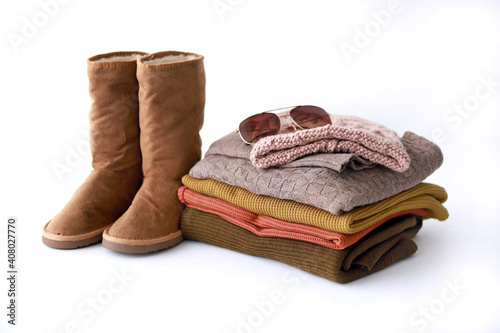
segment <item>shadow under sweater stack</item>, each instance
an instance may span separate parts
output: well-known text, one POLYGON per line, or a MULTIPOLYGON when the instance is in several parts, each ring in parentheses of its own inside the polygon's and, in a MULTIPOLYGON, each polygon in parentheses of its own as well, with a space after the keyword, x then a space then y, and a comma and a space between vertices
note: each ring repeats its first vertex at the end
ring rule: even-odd
POLYGON ((430 218, 445 220, 449 214, 442 204, 447 198, 447 193, 441 186, 422 182, 442 164, 443 157, 439 147, 422 137, 407 131, 402 138, 384 127, 360 118, 338 116, 332 119, 332 125, 267 137, 250 146, 243 143, 236 133, 232 133, 213 143, 203 160, 199 161, 182 180, 183 185, 178 192, 179 199, 186 205, 181 218, 181 229, 185 238, 203 242, 247 254, 274 259, 335 282, 345 283, 373 273, 415 253, 418 247, 412 239, 422 226, 422 220, 430 218))

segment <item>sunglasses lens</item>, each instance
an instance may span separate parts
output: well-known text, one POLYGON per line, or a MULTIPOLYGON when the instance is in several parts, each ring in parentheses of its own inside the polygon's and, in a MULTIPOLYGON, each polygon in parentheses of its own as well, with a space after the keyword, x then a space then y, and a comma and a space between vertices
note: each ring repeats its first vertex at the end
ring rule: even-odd
POLYGON ((326 111, 321 108, 314 106, 300 106, 291 110, 290 113, 291 118, 303 129, 308 129, 327 125, 331 124, 331 120, 330 116, 326 111))
POLYGON ((262 113, 250 117, 241 122, 239 127, 239 131, 241 136, 246 142, 251 143, 263 137, 274 135, 279 133, 280 125, 280 121, 278 116, 274 114, 270 113, 262 113))

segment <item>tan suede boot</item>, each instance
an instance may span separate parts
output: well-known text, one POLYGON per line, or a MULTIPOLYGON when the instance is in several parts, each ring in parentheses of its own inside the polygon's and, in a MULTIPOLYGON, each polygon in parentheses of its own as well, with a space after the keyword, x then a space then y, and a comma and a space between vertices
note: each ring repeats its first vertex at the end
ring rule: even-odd
POLYGON ((177 197, 177 191, 181 184, 180 180, 201 157, 201 141, 199 133, 203 123, 203 114, 205 99, 205 76, 202 56, 195 54, 170 51, 152 54, 138 60, 137 76, 139 83, 139 113, 141 133, 140 141, 143 160, 144 181, 127 212, 103 233, 103 246, 114 251, 133 253, 144 253, 156 251, 175 245, 183 240, 179 225, 182 206, 177 197))
POLYGON ((69 249, 86 246, 101 240, 103 230, 108 227, 126 211, 142 183, 141 156, 139 138, 138 82, 136 77, 137 59, 147 54, 140 52, 116 52, 94 56, 88 59, 89 92, 92 102, 89 115, 90 125, 90 144, 93 170, 83 183, 76 191, 71 199, 57 215, 43 227, 42 242, 54 248, 69 249))

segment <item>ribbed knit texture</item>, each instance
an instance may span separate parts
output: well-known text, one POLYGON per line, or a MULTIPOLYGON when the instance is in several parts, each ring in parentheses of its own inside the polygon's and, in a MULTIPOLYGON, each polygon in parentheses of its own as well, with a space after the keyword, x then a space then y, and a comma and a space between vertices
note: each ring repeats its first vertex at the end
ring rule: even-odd
POLYGON ((374 230, 355 244, 343 250, 335 250, 319 245, 292 239, 260 237, 223 219, 216 215, 185 207, 181 219, 181 229, 185 238, 203 242, 247 254, 273 259, 338 283, 346 283, 376 272, 416 252, 417 246, 411 239, 418 231, 422 225, 421 220, 413 216, 407 216, 395 219, 374 230))
MULTIPOLYGON (((219 147, 218 151, 224 154, 211 154, 207 152, 206 157, 192 168, 189 173, 193 177, 201 179, 212 179, 243 188, 253 193, 270 196, 281 199, 291 200, 325 210, 333 214, 341 214, 357 207, 374 203, 409 189, 420 183, 431 174, 442 164, 443 158, 441 151, 436 145, 424 138, 407 131, 401 139, 411 160, 409 169, 404 172, 397 172, 381 165, 357 171, 347 168, 340 173, 329 168, 313 166, 287 167, 276 167, 264 169, 254 167, 248 158, 230 156, 225 154, 240 155, 239 150, 243 141, 236 135, 225 139, 226 149, 219 147), (230 142, 235 142, 232 148, 230 142)), ((315 161, 332 154, 314 154, 315 161)))
POLYGON ((257 195, 238 187, 229 185, 210 179, 200 180, 187 175, 182 178, 182 183, 190 189, 208 196, 218 198, 254 213, 269 216, 281 220, 309 225, 341 233, 350 234, 358 232, 378 222, 386 217, 403 210, 423 208, 427 209, 428 213, 424 218, 435 218, 439 220, 444 220, 448 218, 448 212, 442 204, 447 198, 447 194, 443 187, 427 183, 422 183, 409 190, 400 193, 382 201, 369 205, 357 208, 341 215, 334 215, 326 211, 290 200, 284 200, 266 196, 257 195))
POLYGON ((272 218, 268 216, 257 214, 231 204, 225 201, 198 193, 184 186, 179 189, 178 194, 180 201, 187 206, 207 213, 211 213, 219 216, 230 222, 251 232, 259 236, 268 237, 276 237, 300 240, 324 246, 332 249, 341 250, 355 243, 368 233, 389 220, 397 217, 410 214, 422 217, 428 214, 426 209, 412 209, 398 212, 384 218, 373 225, 358 232, 353 234, 344 234, 311 226, 303 224, 289 222, 272 218))
POLYGON ((410 160, 405 148, 395 132, 382 125, 359 117, 335 115, 331 116, 332 124, 320 127, 265 137, 255 143, 251 152, 250 159, 254 166, 264 168, 285 164, 304 156, 316 153, 353 153, 374 163, 383 165, 395 171, 402 172, 409 168, 410 160))
MULTIPOLYGON (((286 164, 280 165, 280 168, 310 167, 312 166, 325 168, 336 171, 341 172, 347 167, 356 170, 361 170, 365 168, 370 168, 377 165, 352 153, 319 153, 305 156, 286 164)), ((237 133, 231 132, 231 133, 217 140, 211 144, 205 156, 217 155, 233 157, 249 160, 253 145, 249 145, 243 142, 237 133)))

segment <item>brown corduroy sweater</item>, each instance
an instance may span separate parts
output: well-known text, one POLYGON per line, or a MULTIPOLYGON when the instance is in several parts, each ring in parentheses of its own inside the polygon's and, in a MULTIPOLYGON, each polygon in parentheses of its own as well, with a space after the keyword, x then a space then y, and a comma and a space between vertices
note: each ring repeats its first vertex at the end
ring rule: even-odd
POLYGON ((185 207, 181 219, 181 229, 185 238, 203 242, 247 254, 274 259, 295 267, 338 283, 346 283, 371 274, 415 253, 418 247, 411 239, 418 232, 422 225, 421 218, 409 215, 394 219, 374 230, 353 245, 343 250, 334 250, 320 245, 292 239, 261 237, 231 223, 216 215, 200 211, 193 208, 185 207))

